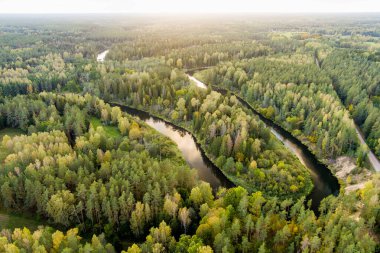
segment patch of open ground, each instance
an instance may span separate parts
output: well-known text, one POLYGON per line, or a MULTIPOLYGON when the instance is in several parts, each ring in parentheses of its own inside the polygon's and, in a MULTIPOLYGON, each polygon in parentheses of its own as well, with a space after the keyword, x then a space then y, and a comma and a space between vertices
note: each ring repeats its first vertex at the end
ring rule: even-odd
POLYGON ((345 190, 348 192, 363 188, 366 182, 371 179, 372 172, 365 168, 358 168, 353 158, 346 156, 342 156, 334 160, 332 164, 333 164, 333 169, 332 167, 333 172, 337 177, 345 182, 346 186, 345 190))
POLYGON ((121 137, 121 133, 120 132, 116 126, 108 126, 103 124, 100 119, 96 118, 97 117, 93 117, 90 119, 90 123, 94 129, 95 129, 100 126, 103 127, 104 130, 106 134, 110 137, 117 137, 115 138, 121 137))
POLYGON ((357 167, 355 163, 352 158, 344 156, 340 156, 342 157, 337 158, 335 162, 334 166, 336 169, 336 176, 341 179, 344 179, 351 174, 352 171, 357 167))
POLYGON ((26 227, 32 231, 38 229, 39 226, 44 224, 36 219, 32 217, 22 215, 18 215, 6 212, 7 211, 1 210, 0 211, 0 230, 4 229, 8 229, 21 228, 26 227))

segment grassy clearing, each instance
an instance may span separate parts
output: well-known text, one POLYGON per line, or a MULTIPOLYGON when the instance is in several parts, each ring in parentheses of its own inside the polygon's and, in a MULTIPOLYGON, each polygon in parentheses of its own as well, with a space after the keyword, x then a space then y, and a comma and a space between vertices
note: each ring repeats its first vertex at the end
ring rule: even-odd
POLYGON ((0 130, 0 161, 2 164, 2 161, 6 158, 9 153, 9 152, 6 147, 3 146, 1 142, 4 136, 7 135, 11 137, 13 137, 17 135, 24 134, 25 134, 21 129, 13 128, 7 128, 0 130))
POLYGON ((40 225, 44 225, 43 223, 32 217, 28 217, 23 215, 17 215, 9 213, 3 210, 0 210, 0 230, 5 229, 10 229, 21 228, 26 227, 32 231, 36 230, 40 225))
POLYGON ((99 126, 102 126, 106 134, 110 137, 122 137, 120 132, 116 126, 108 126, 103 124, 99 119, 95 117, 91 117, 90 122, 91 126, 95 129, 99 126))

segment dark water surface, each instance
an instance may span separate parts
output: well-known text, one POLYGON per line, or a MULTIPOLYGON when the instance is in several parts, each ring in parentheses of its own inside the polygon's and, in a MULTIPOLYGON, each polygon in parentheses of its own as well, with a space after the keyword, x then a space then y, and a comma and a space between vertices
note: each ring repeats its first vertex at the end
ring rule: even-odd
MULTIPOLYGON (((110 104, 116 106, 118 106, 124 111, 139 118, 152 127, 175 142, 182 153, 186 161, 191 168, 197 169, 200 179, 209 183, 215 191, 219 186, 228 187, 232 187, 235 185, 230 181, 224 175, 205 155, 203 151, 190 133, 183 129, 161 119, 153 116, 146 112, 128 107, 120 104, 110 104)), ((308 198, 312 200, 312 210, 318 213, 318 208, 322 199, 331 194, 338 195, 340 186, 337 179, 325 165, 319 162, 307 147, 285 130, 272 121, 267 119, 257 112, 247 103, 238 97, 241 103, 250 109, 270 128, 272 133, 288 148, 296 155, 303 165, 309 169, 314 186, 312 191, 308 198)), ((217 90, 220 92, 226 94, 226 90, 217 90)))
POLYGON ((214 190, 221 186, 229 188, 235 186, 205 155, 203 151, 189 132, 165 121, 159 118, 152 116, 146 112, 118 104, 114 104, 110 103, 111 105, 120 107, 124 111, 139 118, 147 124, 162 134, 168 137, 175 142, 182 153, 185 160, 191 168, 196 168, 200 179, 209 183, 214 190))
MULTIPOLYGON (((237 95, 240 102, 249 109, 262 120, 271 131, 279 140, 283 142, 285 146, 294 153, 304 166, 309 169, 314 186, 314 187, 308 198, 312 200, 312 210, 318 213, 318 208, 322 199, 332 194, 336 196, 339 194, 340 186, 338 180, 325 165, 318 161, 314 154, 303 143, 293 136, 286 130, 271 120, 266 118, 254 109, 251 105, 237 95)), ((213 89, 223 94, 227 94, 228 90, 213 87, 213 89)))

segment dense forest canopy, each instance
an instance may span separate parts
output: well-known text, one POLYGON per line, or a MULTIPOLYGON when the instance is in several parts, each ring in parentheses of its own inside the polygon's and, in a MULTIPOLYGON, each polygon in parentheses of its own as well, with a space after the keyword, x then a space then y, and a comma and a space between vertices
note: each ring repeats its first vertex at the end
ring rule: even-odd
POLYGON ((379 252, 380 214, 380 179, 373 159, 380 158, 380 22, 378 15, 305 16, 281 15, 274 16, 258 15, 224 16, 216 14, 196 19, 141 15, 90 16, 0 16, 0 229, 0 252, 208 252, 379 252), (128 113, 125 108, 140 110, 191 134, 205 156, 235 187, 212 188, 209 183, 199 179, 196 168, 191 168, 174 142, 151 127, 143 120, 128 113), (266 120, 278 126, 304 146, 321 166, 339 180, 340 192, 326 196, 314 210, 311 204, 318 181, 310 168, 284 140, 278 137, 266 120), (207 88, 199 87, 189 79, 189 75, 201 80, 207 88), (20 217, 31 222, 19 225, 10 222, 20 217), (107 50, 104 61, 97 61, 97 56, 107 50), (358 136, 357 129, 363 133, 364 142, 358 136))
POLYGON ((218 65, 218 67, 203 71, 200 78, 208 83, 236 91, 240 94, 249 102, 253 104, 268 118, 275 119, 296 135, 306 139, 321 157, 334 157, 351 152, 356 152, 358 145, 354 126, 348 112, 341 103, 335 92, 327 75, 319 70, 315 63, 291 64, 293 60, 298 62, 298 58, 285 60, 279 59, 274 60, 262 58, 240 61, 233 64, 229 63, 218 65))

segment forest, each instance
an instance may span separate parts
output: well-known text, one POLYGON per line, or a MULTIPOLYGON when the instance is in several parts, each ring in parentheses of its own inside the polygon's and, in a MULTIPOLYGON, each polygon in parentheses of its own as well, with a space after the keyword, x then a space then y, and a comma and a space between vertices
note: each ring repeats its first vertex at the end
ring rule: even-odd
POLYGON ((379 48, 380 20, 375 17, 335 17, 332 22, 316 16, 295 18, 246 16, 238 17, 223 17, 215 16, 189 21, 172 17, 99 17, 95 15, 86 19, 53 17, 31 20, 0 16, 0 252, 114 252, 137 253, 181 252, 198 253, 261 252, 378 252, 380 248, 380 178, 376 162, 370 157, 380 158, 380 81, 379 48), (157 125, 151 124, 153 120, 191 135, 205 160, 228 185, 215 187, 202 174, 202 170, 190 164, 179 145, 157 125), (149 115, 150 119, 142 118, 136 111, 149 115), (97 60, 103 51, 106 59, 97 60), (358 134, 363 133, 363 142, 358 134))
POLYGON ((229 63, 218 65, 218 67, 206 70, 199 74, 205 82, 216 86, 220 85, 224 88, 235 91, 255 107, 268 118, 273 119, 278 122, 295 135, 306 140, 321 158, 329 158, 349 153, 355 154, 359 145, 356 139, 355 129, 348 110, 342 105, 333 88, 328 76, 320 71, 314 63, 304 64, 291 64, 292 59, 285 61, 278 59, 269 60, 261 58, 251 60, 239 61, 234 64, 229 63))
POLYGON ((193 132, 203 145, 205 150, 226 175, 235 183, 243 186, 250 191, 259 190, 271 195, 280 197, 288 195, 299 196, 307 194, 310 189, 311 184, 308 173, 302 165, 288 152, 282 148, 280 143, 276 140, 258 119, 250 114, 238 101, 235 96, 225 97, 214 91, 206 95, 195 87, 190 85, 185 75, 175 70, 166 73, 162 70, 159 77, 155 72, 135 73, 127 76, 117 78, 114 73, 112 78, 105 77, 97 86, 99 91, 106 100, 119 101, 131 106, 144 109, 181 125, 193 132), (137 79, 139 83, 136 88, 137 79))

